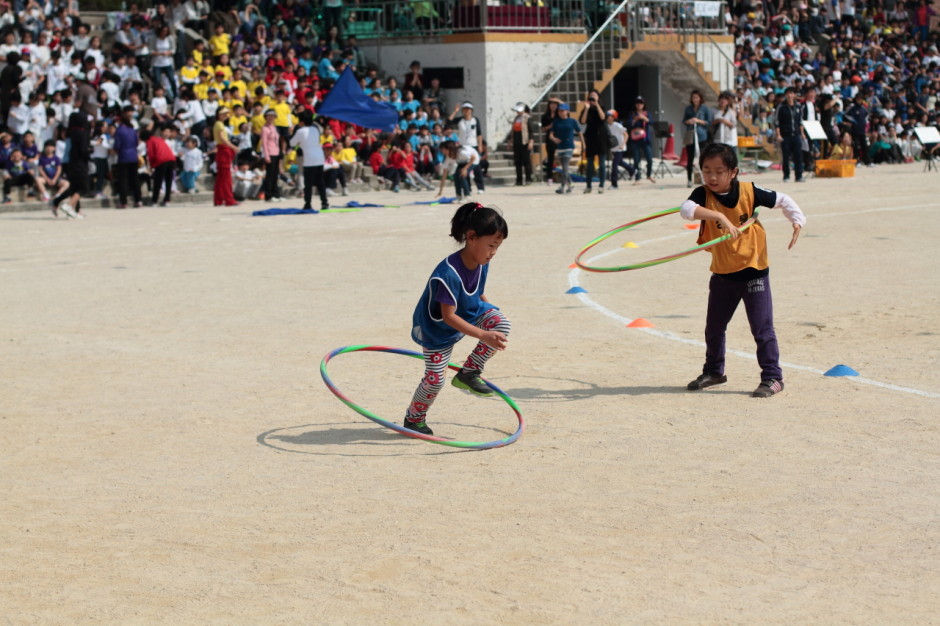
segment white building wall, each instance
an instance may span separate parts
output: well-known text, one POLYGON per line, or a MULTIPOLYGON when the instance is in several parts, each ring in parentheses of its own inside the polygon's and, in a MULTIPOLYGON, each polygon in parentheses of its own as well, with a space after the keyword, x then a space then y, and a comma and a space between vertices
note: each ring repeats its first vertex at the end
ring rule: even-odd
POLYGON ((693 42, 688 43, 686 48, 687 52, 695 56, 707 72, 710 72, 722 90, 733 90, 735 69, 733 63, 735 47, 733 42, 719 42, 699 41, 697 45, 693 42))
POLYGON ((395 76, 401 83, 412 61, 417 60, 427 67, 464 67, 464 90, 446 90, 447 103, 451 110, 465 100, 472 102, 482 123, 484 135, 489 145, 494 146, 505 138, 511 127, 511 107, 517 102, 531 103, 579 49, 581 44, 567 43, 490 41, 469 43, 413 43, 370 45, 367 41, 362 47, 368 59, 389 76, 395 76))

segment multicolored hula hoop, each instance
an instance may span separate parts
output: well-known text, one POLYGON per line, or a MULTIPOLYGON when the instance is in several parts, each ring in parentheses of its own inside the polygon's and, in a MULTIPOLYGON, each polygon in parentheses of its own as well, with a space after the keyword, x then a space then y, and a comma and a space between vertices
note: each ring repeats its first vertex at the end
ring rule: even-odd
MULTIPOLYGON (((595 246, 616 234, 645 222, 678 212, 681 208, 677 207, 650 214, 650 215, 627 223, 603 234, 587 244, 576 256, 575 263, 580 269, 593 272, 614 272, 627 271, 645 268, 675 260, 712 247, 730 238, 730 234, 723 235, 708 242, 704 243, 675 254, 631 265, 606 267, 597 267, 585 265, 581 261, 582 256, 595 246)), ((758 219, 759 208, 755 208, 753 215, 740 228, 743 232, 758 219)))
MULTIPOLYGON (((348 407, 376 423, 411 438, 423 440, 446 446, 478 450, 502 447, 515 442, 521 435, 524 429, 524 421, 520 409, 511 397, 491 382, 484 379, 486 384, 512 408, 518 418, 518 429, 510 437, 488 442, 477 442, 457 441, 419 433, 384 419, 351 401, 337 388, 328 375, 327 364, 334 357, 341 354, 361 351, 384 352, 403 355, 423 360, 423 354, 413 351, 382 346, 353 345, 335 349, 325 355, 320 364, 320 373, 328 389, 348 407)), ((453 370, 459 370, 461 366, 448 362, 448 367, 453 370)))

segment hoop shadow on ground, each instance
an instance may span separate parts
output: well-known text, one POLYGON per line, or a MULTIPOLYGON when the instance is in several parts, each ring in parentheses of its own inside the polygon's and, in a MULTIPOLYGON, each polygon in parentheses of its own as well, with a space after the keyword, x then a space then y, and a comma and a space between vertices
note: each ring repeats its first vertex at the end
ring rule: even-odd
MULTIPOLYGON (((389 429, 372 427, 366 425, 350 427, 348 423, 308 424, 275 428, 259 434, 255 439, 260 445, 280 451, 299 454, 360 457, 377 456, 436 455, 471 451, 466 449, 446 447, 427 442, 410 439, 389 429), (297 449, 284 446, 327 446, 348 444, 385 447, 392 446, 399 448, 408 446, 407 451, 381 454, 355 454, 297 449), (300 429, 311 429, 295 434, 290 433, 300 429), (422 443, 424 447, 414 447, 422 443)), ((474 425, 451 423, 441 423, 441 428, 445 429, 449 426, 478 429, 493 432, 492 428, 474 425)), ((498 429, 495 432, 507 436, 512 434, 498 429)))
MULTIPOLYGON (((583 400, 599 396, 623 395, 632 396, 662 394, 671 395, 691 393, 683 386, 629 386, 603 387, 597 384, 576 379, 549 377, 527 377, 511 377, 498 380, 493 378, 504 390, 507 394, 519 401, 536 402, 567 402, 583 400), (526 381, 535 380, 552 381, 563 384, 564 388, 549 389, 536 387, 510 387, 506 381, 515 378, 522 378, 526 381)), ((731 390, 712 389, 701 393, 738 395, 744 392, 731 390)))

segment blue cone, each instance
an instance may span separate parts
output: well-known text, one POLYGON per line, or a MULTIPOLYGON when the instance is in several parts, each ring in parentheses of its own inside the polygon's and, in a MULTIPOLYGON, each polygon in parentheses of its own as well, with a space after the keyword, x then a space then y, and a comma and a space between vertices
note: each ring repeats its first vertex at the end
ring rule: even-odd
POLYGON ((587 290, 579 286, 575 286, 566 291, 565 293, 568 294, 587 293, 587 290))
POLYGON ((833 367, 824 373, 824 376, 835 377, 855 376, 859 376, 858 372, 850 367, 841 364, 833 367))

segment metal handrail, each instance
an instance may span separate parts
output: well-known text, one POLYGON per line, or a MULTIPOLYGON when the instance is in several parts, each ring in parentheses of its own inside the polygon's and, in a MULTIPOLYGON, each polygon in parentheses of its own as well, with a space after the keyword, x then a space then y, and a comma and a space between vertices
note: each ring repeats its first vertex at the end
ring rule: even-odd
POLYGON ((530 109, 534 109, 565 75, 570 68, 580 59, 587 50, 595 41, 611 24, 614 20, 632 0, 623 0, 611 13, 605 21, 572 57, 566 65, 557 73, 555 77, 548 85, 533 101, 530 105, 530 109))

